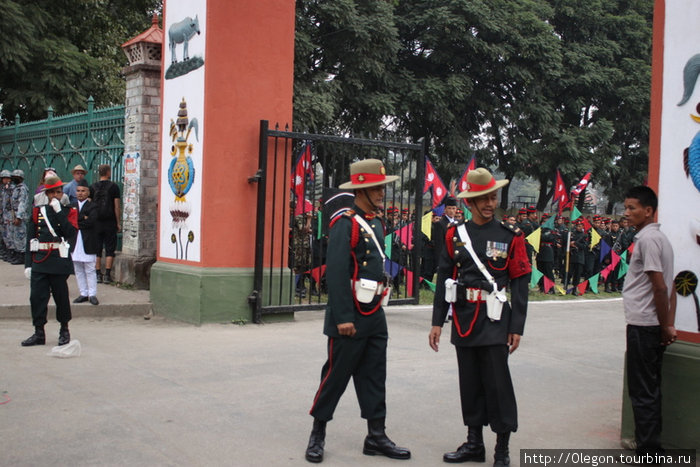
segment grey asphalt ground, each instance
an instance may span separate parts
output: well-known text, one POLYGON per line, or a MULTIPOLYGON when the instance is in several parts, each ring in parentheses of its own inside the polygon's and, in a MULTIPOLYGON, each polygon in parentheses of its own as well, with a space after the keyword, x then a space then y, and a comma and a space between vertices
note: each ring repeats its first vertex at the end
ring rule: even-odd
MULTIPOLYGON (((71 324, 72 338, 81 341, 82 356, 63 360, 47 355, 56 342, 59 327, 50 311, 46 346, 23 348, 19 343, 33 332, 28 310, 22 318, 12 297, 28 301, 28 281, 21 276, 21 267, 0 266, 0 466, 162 466, 270 466, 309 465, 303 457, 312 421, 308 413, 326 355, 322 312, 310 311, 297 313, 293 322, 259 325, 209 324, 197 327, 156 316, 146 321, 142 316, 149 306, 147 292, 122 290, 100 284, 98 294, 105 306, 80 305, 71 324)), ((519 466, 519 449, 619 448, 624 342, 624 322, 621 300, 576 301, 531 303, 525 336, 510 361, 518 401, 520 428, 511 438, 511 465, 519 466)), ((390 335, 387 386, 387 434, 398 444, 412 449, 412 460, 402 461, 362 455, 362 444, 366 431, 352 386, 348 388, 327 431, 325 466, 393 465, 440 466, 443 452, 454 450, 464 441, 466 432, 461 421, 455 355, 446 326, 440 352, 429 350, 427 339, 430 322, 429 307, 387 308, 390 335)), ((490 466, 495 436, 488 431, 485 435, 490 466)), ((76 290, 73 278, 68 280, 72 290, 76 290)))

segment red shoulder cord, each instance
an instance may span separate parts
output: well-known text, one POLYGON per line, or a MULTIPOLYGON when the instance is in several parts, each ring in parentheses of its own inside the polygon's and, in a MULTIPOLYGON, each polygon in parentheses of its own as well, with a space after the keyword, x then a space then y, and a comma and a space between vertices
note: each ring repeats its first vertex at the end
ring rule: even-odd
POLYGON ((356 297, 355 289, 355 285, 357 281, 359 271, 359 267, 355 251, 355 248, 359 242, 359 224, 353 215, 351 218, 352 226, 350 247, 351 245, 351 254, 354 264, 354 272, 351 280, 352 296, 357 311, 364 316, 368 316, 374 314, 380 307, 384 298, 388 292, 388 288, 385 288, 381 296, 382 297, 374 308, 368 311, 362 311, 361 306, 356 297))
MULTIPOLYGON (((462 332, 458 317, 456 315, 456 311, 453 306, 453 320, 457 332, 460 337, 467 337, 472 333, 474 326, 479 314, 480 306, 481 301, 477 301, 475 312, 470 324, 469 328, 466 332, 462 332)), ((445 238, 445 244, 449 256, 454 260, 454 246, 453 239, 454 233, 455 227, 451 227, 447 232, 445 238)), ((457 280, 457 268, 455 264, 453 268, 453 280, 457 280)))

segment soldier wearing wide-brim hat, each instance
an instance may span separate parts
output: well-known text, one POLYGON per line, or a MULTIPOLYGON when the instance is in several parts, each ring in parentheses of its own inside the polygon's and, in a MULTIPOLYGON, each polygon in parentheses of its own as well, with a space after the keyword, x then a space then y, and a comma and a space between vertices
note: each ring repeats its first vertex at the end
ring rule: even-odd
POLYGON ((385 455, 392 458, 410 459, 410 451, 396 446, 386 435, 384 426, 386 413, 385 392, 386 369, 387 327, 382 301, 388 293, 384 270, 384 256, 383 251, 384 227, 380 219, 375 216, 376 210, 383 205, 384 185, 396 181, 399 176, 387 175, 383 163, 375 159, 367 159, 350 164, 350 181, 340 185, 341 189, 353 190, 355 195, 353 208, 331 220, 328 243, 326 278, 329 294, 325 315, 324 332, 328 337, 328 358, 322 369, 321 382, 309 413, 314 417, 313 427, 305 455, 309 462, 323 461, 326 423, 332 419, 336 407, 352 376, 362 415, 368 422, 368 434, 364 442, 363 453, 369 455, 385 455))
POLYGON ((68 277, 73 271, 73 267, 69 252, 70 243, 74 241, 77 230, 77 214, 75 210, 64 206, 59 201, 63 195, 63 182, 56 176, 50 176, 45 179, 43 190, 49 200, 48 204, 34 208, 31 217, 27 223, 27 239, 25 255, 25 274, 30 281, 30 300, 33 324, 35 328, 34 334, 22 342, 22 346, 45 345, 44 327, 47 321, 47 304, 51 294, 56 305, 56 318, 60 325, 58 345, 64 345, 70 342, 68 323, 72 319, 67 281, 68 277))
POLYGON ((467 174, 467 189, 457 196, 468 201, 472 219, 458 226, 451 226, 445 236, 445 244, 440 256, 429 343, 433 350, 438 351, 442 328, 450 306, 453 308, 451 342, 456 348, 463 423, 468 427, 467 440, 456 451, 445 453, 442 460, 451 463, 471 461, 485 462, 485 451, 482 426, 489 425, 497 435, 493 465, 509 465, 509 435, 518 428, 516 402, 507 361, 509 353, 517 348, 524 329, 526 315, 529 280, 531 269, 526 257, 524 237, 518 228, 494 218, 498 202, 498 190, 507 184, 509 180, 496 180, 486 168, 477 168, 467 174), (485 298, 497 289, 504 300, 506 285, 511 289, 511 301, 503 303, 500 317, 492 314, 497 308, 488 309, 485 298), (471 242, 475 255, 491 276, 483 274, 478 263, 474 260, 467 247, 471 242), (452 298, 446 292, 448 284, 455 292, 452 298))

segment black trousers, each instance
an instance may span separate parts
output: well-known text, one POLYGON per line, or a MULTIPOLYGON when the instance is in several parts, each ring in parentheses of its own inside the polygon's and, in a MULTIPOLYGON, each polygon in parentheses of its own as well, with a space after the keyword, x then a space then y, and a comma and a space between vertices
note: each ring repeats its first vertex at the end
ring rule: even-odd
POLYGON ((56 315, 57 321, 63 324, 68 323, 72 317, 70 305, 69 291, 67 283, 68 275, 62 274, 50 274, 32 271, 30 285, 30 301, 33 324, 35 327, 44 326, 47 321, 47 306, 51 294, 56 304, 56 315))
POLYGON ((480 426, 489 425, 495 433, 513 432, 517 431, 517 407, 511 378, 508 365, 508 348, 506 344, 500 345, 473 347, 456 347, 459 375, 459 381, 463 421, 466 426, 480 426))
POLYGON ((361 412, 361 417, 370 420, 384 418, 386 414, 385 394, 387 335, 378 335, 361 338, 335 337, 328 337, 328 358, 322 369, 320 386, 314 399, 310 413, 313 417, 322 421, 331 421, 334 411, 352 376, 361 412))
POLYGON ((661 330, 659 326, 643 326, 627 325, 626 332, 626 355, 628 391, 633 411, 635 424, 635 437, 638 450, 656 449, 660 447, 659 439, 662 428, 662 409, 661 382, 662 360, 665 349, 661 344, 661 330))

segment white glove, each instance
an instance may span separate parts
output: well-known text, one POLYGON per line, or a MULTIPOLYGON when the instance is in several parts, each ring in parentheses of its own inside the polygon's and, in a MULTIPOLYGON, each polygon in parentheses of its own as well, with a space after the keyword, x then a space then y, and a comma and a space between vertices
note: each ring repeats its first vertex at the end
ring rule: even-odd
POLYGON ((61 206, 60 202, 57 198, 53 198, 50 203, 50 205, 56 213, 60 212, 61 210, 61 206))
POLYGON ((31 279, 31 267, 27 267, 26 269, 25 267, 24 273, 25 277, 29 280, 31 279))

